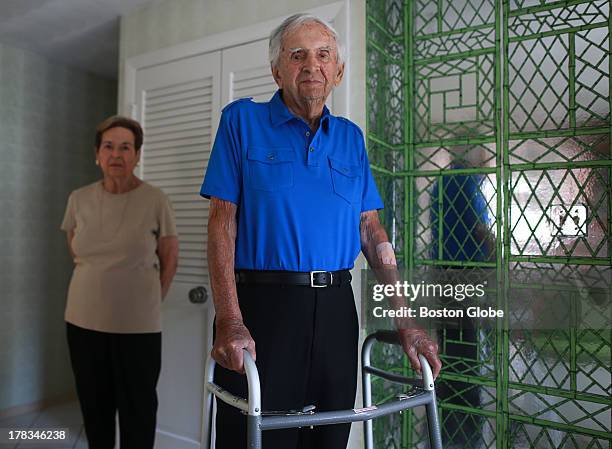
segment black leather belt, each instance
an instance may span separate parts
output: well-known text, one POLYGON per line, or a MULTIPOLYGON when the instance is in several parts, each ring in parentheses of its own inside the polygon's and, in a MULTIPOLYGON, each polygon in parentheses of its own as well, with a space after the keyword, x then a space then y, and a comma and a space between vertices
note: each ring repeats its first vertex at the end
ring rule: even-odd
POLYGON ((240 270, 235 272, 236 280, 236 284, 268 284, 306 286, 315 288, 341 285, 351 283, 352 277, 349 270, 342 270, 330 272, 324 271, 299 272, 285 271, 256 270, 240 270))

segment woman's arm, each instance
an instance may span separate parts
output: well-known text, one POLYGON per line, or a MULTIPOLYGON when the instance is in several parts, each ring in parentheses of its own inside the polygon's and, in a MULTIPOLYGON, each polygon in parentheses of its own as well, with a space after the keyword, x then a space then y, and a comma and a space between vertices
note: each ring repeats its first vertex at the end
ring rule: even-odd
POLYGON ((173 278, 176 272, 178 263, 179 246, 178 239, 176 236, 159 237, 157 252, 160 263, 160 278, 162 297, 164 299, 170 287, 173 278))
POLYGON ((67 231, 67 240, 69 252, 73 261, 73 263, 76 257, 76 256, 72 248, 72 243, 74 236, 74 230, 69 230, 71 231, 67 231))

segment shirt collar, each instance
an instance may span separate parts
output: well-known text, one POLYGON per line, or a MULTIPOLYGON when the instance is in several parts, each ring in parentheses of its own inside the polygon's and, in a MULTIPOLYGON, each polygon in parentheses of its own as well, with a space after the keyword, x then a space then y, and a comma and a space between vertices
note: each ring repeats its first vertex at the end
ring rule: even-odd
MULTIPOLYGON (((269 102, 270 106, 270 119, 273 126, 277 126, 297 117, 291 113, 281 98, 281 91, 279 88, 269 102)), ((332 117, 328 108, 324 105, 321 118, 321 126, 324 131, 328 131, 330 118, 332 117)))

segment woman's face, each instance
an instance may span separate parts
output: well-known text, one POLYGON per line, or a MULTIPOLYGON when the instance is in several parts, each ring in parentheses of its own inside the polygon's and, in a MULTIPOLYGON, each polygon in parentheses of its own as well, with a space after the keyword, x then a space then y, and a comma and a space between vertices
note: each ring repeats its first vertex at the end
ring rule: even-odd
POLYGON ((120 127, 115 127, 108 130, 103 133, 100 145, 95 152, 101 169, 105 177, 113 177, 118 178, 131 176, 140 158, 140 151, 136 151, 134 142, 135 138, 134 134, 128 129, 120 127))

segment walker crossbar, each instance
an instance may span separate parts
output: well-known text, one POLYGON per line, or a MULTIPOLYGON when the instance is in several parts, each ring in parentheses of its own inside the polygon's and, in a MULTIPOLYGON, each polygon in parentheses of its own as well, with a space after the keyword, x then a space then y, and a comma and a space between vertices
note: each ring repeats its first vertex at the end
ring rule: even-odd
POLYGON ((291 416, 264 416, 261 425, 262 430, 287 428, 313 426, 365 421, 384 416, 418 406, 428 404, 430 400, 428 393, 403 400, 393 400, 377 406, 375 409, 362 411, 352 409, 337 411, 318 412, 311 415, 291 416))
POLYGON ((377 376, 396 383, 404 384, 408 384, 419 388, 424 389, 424 385, 422 380, 410 378, 393 373, 385 371, 375 367, 367 366, 362 368, 362 372, 376 375, 377 376))
POLYGON ((432 449, 442 449, 439 424, 436 408, 436 401, 433 376, 427 360, 419 354, 422 370, 422 381, 401 376, 381 370, 370 365, 370 353, 374 341, 399 344, 393 332, 380 331, 367 337, 362 348, 362 363, 364 407, 360 409, 354 409, 308 413, 294 413, 266 415, 262 410, 259 378, 256 366, 249 352, 244 349, 244 363, 248 389, 248 399, 239 398, 213 383, 215 362, 210 355, 207 360, 205 397, 204 404, 206 412, 203 417, 203 446, 207 449, 211 448, 211 426, 212 396, 247 413, 247 448, 252 449, 262 449, 261 431, 266 430, 326 425, 364 421, 365 449, 373 449, 372 419, 420 406, 426 406, 431 446, 432 449), (415 386, 412 396, 402 396, 379 405, 371 405, 371 374, 396 382, 415 386))

